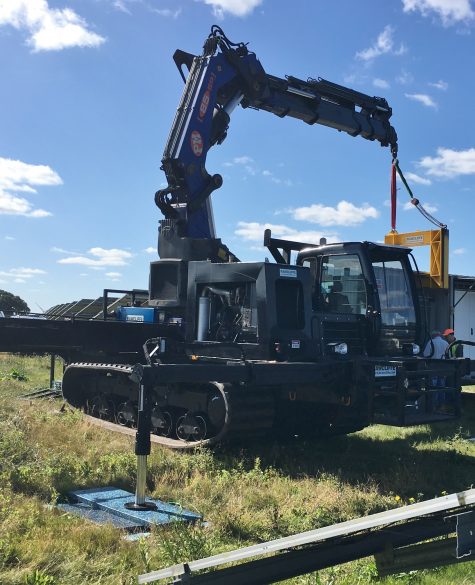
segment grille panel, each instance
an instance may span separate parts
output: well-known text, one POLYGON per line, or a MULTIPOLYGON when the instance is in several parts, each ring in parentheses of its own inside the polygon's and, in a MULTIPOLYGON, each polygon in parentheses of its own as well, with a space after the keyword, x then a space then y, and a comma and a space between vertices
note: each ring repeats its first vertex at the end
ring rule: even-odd
POLYGON ((353 355, 362 355, 365 351, 365 347, 362 323, 358 321, 323 321, 322 323, 323 339, 325 344, 335 342, 343 342, 347 343, 349 353, 353 355))

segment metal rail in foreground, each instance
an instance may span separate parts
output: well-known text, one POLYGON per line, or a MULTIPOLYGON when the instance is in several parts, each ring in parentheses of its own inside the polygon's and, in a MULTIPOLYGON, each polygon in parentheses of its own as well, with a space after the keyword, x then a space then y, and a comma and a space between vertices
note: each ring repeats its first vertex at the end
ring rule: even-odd
MULTIPOLYGON (((230 585, 244 582, 248 585, 271 583, 331 566, 372 555, 387 552, 388 548, 412 545, 429 539, 456 533, 457 537, 453 550, 439 563, 432 561, 428 567, 475 559, 475 489, 449 495, 286 537, 235 550, 141 575, 137 578, 139 584, 151 583, 163 579, 174 579, 172 583, 179 583, 193 579, 198 584, 223 584, 230 585), (195 576, 191 573, 245 560, 242 564, 195 576), (266 558, 247 560, 271 553, 280 553, 266 558)), ((424 544, 414 548, 423 551, 424 544)))

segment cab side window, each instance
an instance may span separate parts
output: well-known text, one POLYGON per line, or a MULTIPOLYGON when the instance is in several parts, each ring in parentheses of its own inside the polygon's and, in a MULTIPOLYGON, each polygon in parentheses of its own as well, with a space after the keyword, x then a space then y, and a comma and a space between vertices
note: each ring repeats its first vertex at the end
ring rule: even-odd
POLYGON ((321 310, 326 312, 359 314, 364 315, 367 309, 367 299, 365 281, 360 260, 357 254, 352 255, 330 255, 322 257, 320 275, 321 275, 320 282, 321 310))

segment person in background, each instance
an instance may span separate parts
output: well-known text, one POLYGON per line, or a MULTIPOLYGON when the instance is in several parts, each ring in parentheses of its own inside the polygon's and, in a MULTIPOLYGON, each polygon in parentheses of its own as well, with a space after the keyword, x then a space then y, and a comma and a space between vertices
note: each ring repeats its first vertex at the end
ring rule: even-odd
POLYGON ((433 330, 430 335, 430 339, 427 343, 425 347, 423 352, 423 356, 433 359, 444 359, 445 353, 449 345, 449 344, 442 336, 441 331, 433 330))
MULTIPOLYGON (((449 358, 459 358, 463 357, 463 347, 461 343, 460 345, 456 345, 450 348, 449 353, 449 358)), ((449 345, 453 343, 456 339, 453 329, 449 328, 443 332, 443 336, 449 345)))

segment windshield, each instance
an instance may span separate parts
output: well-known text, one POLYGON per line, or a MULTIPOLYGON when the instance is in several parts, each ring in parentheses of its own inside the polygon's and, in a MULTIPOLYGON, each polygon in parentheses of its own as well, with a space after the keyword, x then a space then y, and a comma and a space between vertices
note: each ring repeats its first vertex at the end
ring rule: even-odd
POLYGON ((381 307, 381 314, 382 324, 390 326, 401 325, 407 326, 416 322, 414 304, 405 269, 401 261, 377 261, 373 262, 373 266, 381 307))

